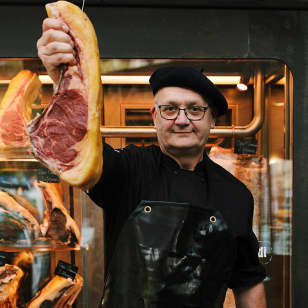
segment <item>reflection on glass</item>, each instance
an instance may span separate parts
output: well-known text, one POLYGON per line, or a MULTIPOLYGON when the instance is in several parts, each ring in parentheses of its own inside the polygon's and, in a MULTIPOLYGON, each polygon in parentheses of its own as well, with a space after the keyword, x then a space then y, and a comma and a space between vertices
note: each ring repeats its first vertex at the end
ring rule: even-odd
MULTIPOLYGON (((291 130, 292 90, 292 76, 283 63, 272 60, 212 60, 202 59, 194 60, 164 59, 104 59, 101 63, 103 76, 150 76, 154 69, 167 65, 190 65, 212 76, 241 75, 248 69, 251 73, 247 91, 241 92, 236 89, 236 83, 216 83, 217 86, 227 98, 229 110, 226 115, 217 119, 217 127, 223 127, 231 132, 228 136, 210 136, 207 148, 210 157, 242 181, 252 192, 255 206, 253 221, 253 229, 260 243, 259 256, 267 271, 267 278, 265 282, 268 298, 268 306, 272 308, 289 307, 292 235, 292 151, 290 146, 292 139, 291 130), (249 124, 254 117, 255 95, 255 69, 261 70, 263 87, 260 101, 264 108, 266 116, 261 128, 250 136, 237 136, 232 133, 233 127, 243 127, 249 124)), ((150 109, 153 105, 153 96, 148 84, 124 84, 103 84, 104 102, 103 118, 105 126, 137 126, 148 127, 153 125, 150 109)), ((42 224, 45 207, 42 194, 35 185, 38 175, 37 162, 31 162, 31 155, 27 153, 16 153, 10 156, 0 152, 0 189, 25 199, 33 206, 32 215, 42 224), (19 160, 18 164, 13 160, 19 160)), ((40 74, 47 73, 38 59, 0 60, 0 100, 7 89, 9 80, 23 69, 29 69, 40 74)), ((132 144, 146 146, 157 142, 155 136, 120 136, 116 138, 106 138, 106 141, 116 148, 132 144)), ((53 91, 52 84, 43 83, 39 97, 32 105, 33 116, 42 110, 50 100, 53 91)), ((68 208, 72 209, 71 198, 67 188, 62 195, 68 208)), ((40 261, 34 256, 35 270, 44 272, 42 278, 46 276, 40 261)), ((224 308, 236 306, 229 291, 224 308)), ((36 291, 41 280, 38 275, 33 278, 36 291)), ((49 257, 42 257, 47 263, 43 267, 49 267, 49 257)), ((7 212, 3 211, 3 217, 7 220, 7 212)), ((93 289, 97 288, 93 279, 93 289)))
POLYGON ((127 108, 125 111, 125 125, 130 126, 153 126, 153 122, 150 110, 133 108, 127 108))
POLYGON ((232 126, 233 122, 232 121, 232 109, 228 109, 226 113, 223 115, 217 118, 216 121, 215 126, 232 126))
POLYGON ((258 255, 259 259, 262 264, 266 265, 270 263, 272 259, 272 251, 271 242, 269 241, 259 241, 259 251, 258 255))
MULTIPOLYGON (((149 76, 155 68, 165 65, 191 65, 204 71, 208 75, 243 75, 246 70, 250 72, 247 91, 243 92, 237 90, 236 84, 216 84, 228 100, 228 113, 224 116, 217 119, 216 127, 223 127, 232 132, 227 136, 210 136, 207 146, 207 151, 210 157, 242 181, 250 190, 254 199, 254 206, 253 229, 260 243, 259 256, 267 271, 267 277, 265 283, 268 296, 269 307, 289 307, 289 297, 291 244, 292 158, 289 151, 291 137, 290 126, 290 109, 291 99, 288 95, 287 89, 292 86, 287 80, 285 65, 278 61, 262 61, 176 60, 166 60, 160 63, 152 59, 139 61, 129 60, 107 60, 108 68, 104 72, 109 75, 144 75, 149 76), (255 109, 257 103, 266 116, 259 130, 247 136, 239 136, 232 133, 233 127, 244 127, 250 124, 256 114, 255 109), (261 73, 261 97, 256 100, 256 81, 257 71, 261 73)), ((153 97, 150 89, 145 86, 117 85, 117 91, 111 92, 112 86, 106 86, 107 94, 104 98, 104 103, 116 105, 124 111, 118 121, 109 122, 111 109, 105 108, 105 124, 117 126, 151 126, 151 116, 148 110, 153 105, 153 97), (145 104, 150 107, 144 109, 145 104)), ((115 138, 106 140, 116 147, 122 147, 132 143, 141 146, 145 146, 155 142, 155 136, 149 137, 134 136, 121 138, 122 142, 117 143, 115 138)), ((224 308, 236 306, 228 294, 224 308)))
MULTIPOLYGON (((143 108, 129 108, 129 107, 125 109, 125 125, 128 126, 151 126, 155 125, 153 124, 152 115, 150 111, 150 108, 145 109, 143 108)), ((134 144, 143 147, 152 145, 153 144, 157 144, 157 138, 155 137, 129 137, 125 138, 125 145, 134 144)))
POLYGON ((26 249, 36 250, 65 249, 78 249, 80 241, 79 228, 70 215, 64 205, 62 188, 58 178, 53 174, 54 178, 50 177, 49 173, 43 172, 47 168, 43 168, 38 162, 16 162, 0 161, 0 235, 1 239, 0 244, 0 250, 11 251, 26 249))

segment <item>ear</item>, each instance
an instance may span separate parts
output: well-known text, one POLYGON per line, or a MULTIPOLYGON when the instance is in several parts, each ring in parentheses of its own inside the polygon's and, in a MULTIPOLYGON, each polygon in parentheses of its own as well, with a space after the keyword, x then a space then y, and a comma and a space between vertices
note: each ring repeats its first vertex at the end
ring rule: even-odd
POLYGON ((154 125, 155 129, 156 127, 156 114, 157 116, 156 111, 154 104, 150 110, 150 112, 151 112, 154 125))
POLYGON ((215 127, 216 119, 214 116, 211 121, 210 128, 213 129, 215 127))

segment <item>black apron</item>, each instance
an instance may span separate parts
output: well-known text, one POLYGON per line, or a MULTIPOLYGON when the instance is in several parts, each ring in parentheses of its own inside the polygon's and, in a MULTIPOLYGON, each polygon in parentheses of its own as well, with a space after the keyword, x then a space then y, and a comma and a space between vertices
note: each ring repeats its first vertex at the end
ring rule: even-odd
POLYGON ((186 203, 181 203, 150 201, 142 201, 130 216, 121 231, 112 257, 108 266, 104 291, 101 307, 106 308, 215 308, 222 307, 228 283, 231 277, 235 256, 235 240, 220 212, 212 208, 193 206, 186 203))

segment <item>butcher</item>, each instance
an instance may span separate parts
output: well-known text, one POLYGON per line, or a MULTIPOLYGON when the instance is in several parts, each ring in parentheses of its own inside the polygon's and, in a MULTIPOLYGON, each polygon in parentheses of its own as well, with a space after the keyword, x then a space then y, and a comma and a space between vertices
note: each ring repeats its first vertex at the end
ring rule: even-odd
MULTIPOLYGON (((98 307, 111 308, 222 308, 227 288, 233 289, 237 308, 266 308, 264 285, 265 271, 258 259, 258 242, 252 230, 253 198, 249 190, 237 179, 220 166, 211 161, 205 151, 205 146, 216 119, 227 111, 227 103, 225 98, 210 80, 194 68, 181 66, 173 67, 166 66, 155 71, 150 78, 150 86, 154 96, 154 102, 151 110, 159 146, 139 147, 131 145, 122 149, 113 149, 109 144, 103 143, 103 173, 98 183, 87 192, 94 202, 104 209, 105 221, 106 275, 102 299, 98 307)), ((75 65, 74 43, 68 33, 67 26, 59 20, 48 18, 43 21, 43 33, 37 44, 38 54, 55 85, 59 82, 60 64, 75 65)))

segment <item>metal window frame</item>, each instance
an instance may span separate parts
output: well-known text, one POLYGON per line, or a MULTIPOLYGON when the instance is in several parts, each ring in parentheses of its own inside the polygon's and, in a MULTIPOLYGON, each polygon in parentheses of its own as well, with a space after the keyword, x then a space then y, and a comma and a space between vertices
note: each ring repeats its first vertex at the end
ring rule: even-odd
MULTIPOLYGON (((265 0, 260 5, 253 8, 221 6, 203 8, 178 6, 161 8, 148 6, 104 7, 86 7, 85 11, 93 22, 98 36, 99 46, 102 56, 106 58, 180 58, 225 59, 277 59, 284 62, 293 75, 293 117, 290 121, 290 127, 293 132, 292 149, 293 167, 294 173, 293 180, 292 255, 292 305, 297 308, 306 308, 308 301, 307 283, 308 271, 308 234, 306 230, 308 211, 306 203, 308 199, 308 133, 308 93, 307 89, 308 71, 308 16, 307 5, 300 0, 298 7, 290 5, 291 1, 285 6, 282 1, 271 1, 274 7, 264 7, 265 0)), ((0 57, 37 57, 36 42, 41 33, 41 23, 46 14, 42 6, 11 5, 12 1, 6 1, 7 5, 1 5, 0 18, 2 26, 0 30, 1 42, 0 57)))

